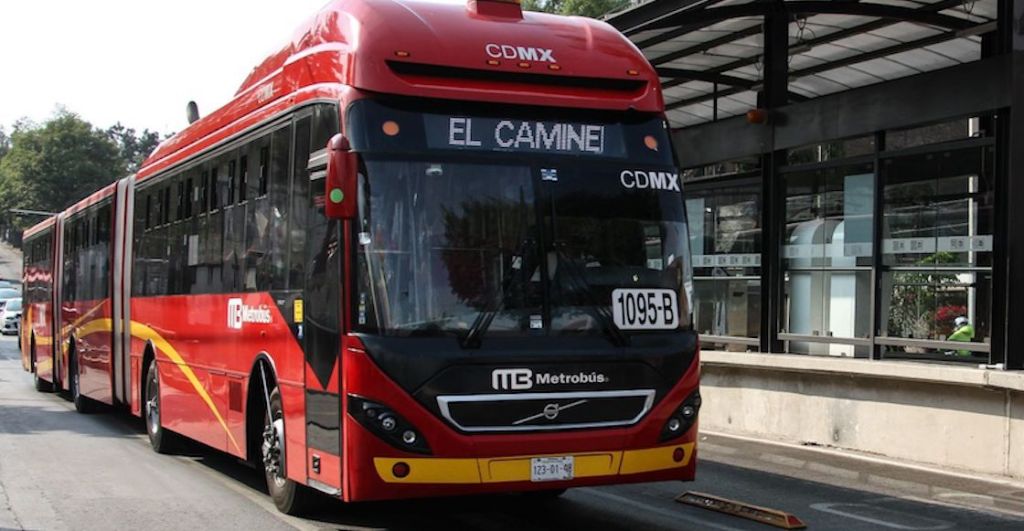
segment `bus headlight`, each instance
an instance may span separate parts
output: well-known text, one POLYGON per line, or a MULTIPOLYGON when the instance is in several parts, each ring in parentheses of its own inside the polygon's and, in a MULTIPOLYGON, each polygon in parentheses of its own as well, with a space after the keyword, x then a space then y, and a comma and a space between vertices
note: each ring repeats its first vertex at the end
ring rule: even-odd
POLYGON ((383 440, 398 449, 410 452, 425 454, 430 454, 431 450, 425 440, 416 428, 389 407, 380 403, 370 401, 361 397, 349 394, 348 399, 348 412, 356 421, 383 440))
POLYGON ((689 430, 697 419, 702 400, 698 389, 689 395, 666 422, 663 428, 660 439, 663 442, 680 436, 689 430))

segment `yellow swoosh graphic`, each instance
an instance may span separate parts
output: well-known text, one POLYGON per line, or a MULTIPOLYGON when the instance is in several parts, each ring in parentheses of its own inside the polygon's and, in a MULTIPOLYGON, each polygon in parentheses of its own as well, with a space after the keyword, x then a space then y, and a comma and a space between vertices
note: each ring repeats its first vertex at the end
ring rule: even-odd
POLYGON ((102 307, 105 301, 99 303, 95 306, 77 318, 76 320, 62 328, 62 335, 66 335, 70 329, 77 328, 79 324, 83 322, 102 307))
MULTIPOLYGON (((35 304, 29 304, 27 314, 24 319, 24 323, 28 323, 27 327, 23 326, 23 328, 31 329, 33 326, 34 308, 35 304)), ((36 346, 47 346, 52 345, 53 340, 51 336, 36 335, 36 346)))
MULTIPOLYGON (((173 346, 157 332, 148 326, 131 320, 130 331, 132 337, 145 341, 152 341, 155 347, 169 358, 179 368, 219 422, 235 449, 241 454, 242 451, 211 398, 191 368, 183 359, 173 346)), ((112 318, 102 318, 85 323, 78 331, 78 337, 83 337, 93 333, 112 331, 112 318)))
MULTIPOLYGON (((83 314, 69 324, 67 324, 60 329, 60 337, 62 338, 69 335, 72 329, 76 329, 84 320, 88 318, 103 306, 104 300, 83 314)), ((68 343, 61 341, 60 346, 60 353, 67 356, 68 354, 68 343)), ((78 335, 80 338, 83 336, 80 330, 78 335)), ((50 341, 52 344, 52 337, 50 341)))

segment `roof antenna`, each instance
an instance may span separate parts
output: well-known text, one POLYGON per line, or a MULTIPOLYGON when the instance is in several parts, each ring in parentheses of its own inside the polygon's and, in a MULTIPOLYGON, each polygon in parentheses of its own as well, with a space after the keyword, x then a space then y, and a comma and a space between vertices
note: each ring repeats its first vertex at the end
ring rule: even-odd
POLYGON ((189 101, 186 108, 187 118, 189 124, 196 122, 199 118, 199 112, 198 107, 195 101, 189 101))

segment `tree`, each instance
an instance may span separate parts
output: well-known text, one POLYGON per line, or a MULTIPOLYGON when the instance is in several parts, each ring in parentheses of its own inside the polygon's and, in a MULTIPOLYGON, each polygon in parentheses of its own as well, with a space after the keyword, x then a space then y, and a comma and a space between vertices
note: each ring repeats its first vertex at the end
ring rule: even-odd
POLYGON ((10 149, 10 139, 7 135, 2 126, 0 126, 0 159, 2 159, 10 149))
POLYGON ((146 158, 157 146, 161 140, 159 133, 146 129, 137 135, 135 129, 127 127, 119 122, 106 130, 106 135, 117 145, 121 159, 125 162, 127 173, 135 173, 146 158))
POLYGON ((54 117, 40 126, 24 121, 17 123, 10 137, 10 149, 0 161, 0 225, 11 224, 22 228, 32 220, 13 219, 8 211, 11 207, 48 211, 59 211, 107 184, 127 174, 127 163, 121 156, 119 145, 105 133, 66 109, 59 109, 54 117))
POLYGON ((604 15, 621 9, 631 4, 631 0, 525 0, 522 4, 523 10, 537 11, 567 15, 576 15, 594 18, 599 18, 604 15))

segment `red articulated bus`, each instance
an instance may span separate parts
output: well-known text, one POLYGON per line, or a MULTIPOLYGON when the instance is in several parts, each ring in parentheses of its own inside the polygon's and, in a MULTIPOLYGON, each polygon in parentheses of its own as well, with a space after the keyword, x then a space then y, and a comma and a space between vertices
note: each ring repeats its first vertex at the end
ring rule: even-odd
POLYGON ((80 412, 104 402, 144 418, 153 449, 167 452, 175 437, 186 437, 261 465, 278 509, 299 512, 313 487, 347 501, 513 491, 558 495, 568 487, 694 478, 699 378, 697 337, 690 324, 690 270, 686 216, 656 72, 635 47, 609 26, 591 19, 522 12, 518 3, 481 0, 463 4, 392 0, 340 0, 325 7, 248 76, 231 102, 160 145, 135 176, 122 179, 25 233, 28 298, 22 337, 25 367, 34 372, 40 387, 68 391, 80 412))

